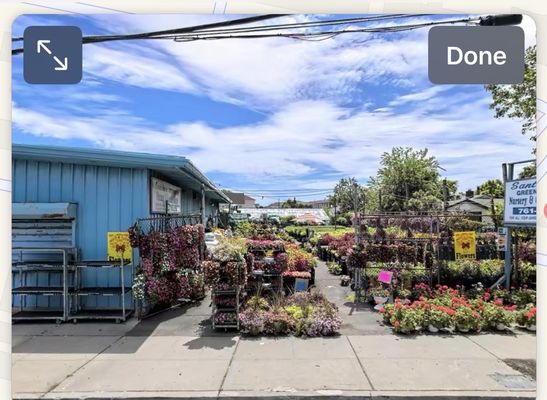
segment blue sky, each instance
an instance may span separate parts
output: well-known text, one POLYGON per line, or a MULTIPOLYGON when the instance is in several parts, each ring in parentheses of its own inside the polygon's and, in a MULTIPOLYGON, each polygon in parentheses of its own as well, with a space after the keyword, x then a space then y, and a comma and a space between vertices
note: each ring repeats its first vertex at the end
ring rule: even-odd
MULTIPOLYGON (((519 121, 496 120, 488 106, 490 98, 481 85, 432 85, 427 79, 427 29, 403 33, 342 35, 319 43, 288 39, 230 40, 183 43, 168 41, 132 41, 84 46, 84 78, 80 84, 72 86, 27 85, 22 78, 22 56, 13 57, 13 142, 24 143, 92 147, 183 155, 189 158, 216 183, 225 188, 246 189, 256 196, 272 189, 291 191, 311 189, 303 199, 322 198, 341 177, 354 176, 364 183, 377 170, 380 155, 394 146, 427 147, 440 161, 448 178, 459 180, 460 190, 474 187, 487 179, 500 178, 502 162, 530 158, 531 142, 521 134, 519 121)), ((85 34, 128 33, 167 29, 231 18, 217 15, 177 16, 96 15, 92 16, 38 16, 17 18, 13 27, 13 36, 21 36, 25 27, 31 25, 77 25, 85 34)), ((533 23, 527 18, 523 24, 529 45, 535 42, 533 23)), ((327 17, 306 15, 281 18, 284 22, 318 19, 327 17)), ((267 195, 261 202, 266 203, 277 200, 278 196, 267 195)))

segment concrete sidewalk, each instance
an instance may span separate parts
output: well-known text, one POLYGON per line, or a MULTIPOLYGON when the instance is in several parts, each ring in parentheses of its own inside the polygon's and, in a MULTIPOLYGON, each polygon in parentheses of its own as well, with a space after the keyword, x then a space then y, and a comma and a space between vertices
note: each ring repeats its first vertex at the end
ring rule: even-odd
POLYGON ((223 334, 197 335, 176 334, 168 328, 173 321, 163 316, 153 329, 131 321, 124 325, 96 324, 60 325, 15 325, 13 343, 13 390, 15 399, 119 399, 232 398, 272 397, 277 398, 396 398, 535 398, 535 382, 533 378, 535 368, 536 336, 528 333, 457 336, 424 335, 412 337, 403 337, 390 334, 346 335, 330 338, 301 339, 292 337, 255 339, 223 334))
POLYGON ((140 322, 133 319, 124 324, 88 323, 54 325, 48 324, 17 324, 13 326, 13 390, 15 399, 181 399, 216 398, 229 399, 280 398, 335 399, 340 398, 397 399, 418 399, 535 398, 536 335, 524 332, 459 336, 422 335, 411 337, 394 335, 389 328, 380 324, 380 316, 367 306, 356 307, 347 301, 349 288, 339 286, 339 278, 327 273, 325 263, 320 263, 316 276, 320 290, 339 307, 343 322, 340 336, 329 338, 248 338, 211 331, 209 300, 172 310, 140 322))

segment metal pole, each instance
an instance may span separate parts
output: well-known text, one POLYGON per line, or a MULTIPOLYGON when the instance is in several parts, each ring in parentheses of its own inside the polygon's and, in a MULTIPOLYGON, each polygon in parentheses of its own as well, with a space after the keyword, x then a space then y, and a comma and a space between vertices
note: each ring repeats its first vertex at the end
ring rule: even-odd
MULTIPOLYGON (((507 226, 507 232, 506 247, 504 263, 504 271, 505 285, 506 289, 510 289, 511 274, 512 262, 511 264, 512 256, 512 228, 507 226)), ((508 181, 513 179, 513 172, 514 170, 512 164, 502 164, 502 169, 504 184, 508 181)))
POLYGON ((512 265, 511 261, 512 257, 511 252, 512 254, 512 228, 507 226, 506 252, 505 253, 504 271, 505 281, 505 285, 506 289, 510 289, 511 273, 512 265))
POLYGON ((122 321, 125 322, 126 311, 125 300, 125 287, 124 270, 124 266, 123 251, 121 254, 121 260, 120 269, 121 279, 122 305, 122 321))
POLYGON ((205 191, 204 184, 201 184, 201 204, 200 209, 201 219, 201 223, 204 227, 205 225, 205 191))

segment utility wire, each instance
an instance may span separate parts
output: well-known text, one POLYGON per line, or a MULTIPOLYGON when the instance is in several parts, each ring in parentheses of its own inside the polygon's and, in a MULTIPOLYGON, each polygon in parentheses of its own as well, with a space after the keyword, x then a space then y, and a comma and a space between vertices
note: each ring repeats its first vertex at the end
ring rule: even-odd
MULTIPOLYGON (((263 32, 306 28, 322 26, 333 26, 342 24, 371 22, 382 20, 425 16, 430 14, 399 14, 387 16, 383 15, 366 17, 358 17, 332 20, 314 21, 280 24, 265 26, 239 27, 230 29, 216 29, 237 25, 248 24, 285 16, 287 14, 269 14, 267 15, 257 16, 175 29, 123 35, 109 35, 87 36, 82 39, 82 44, 126 40, 149 39, 170 39, 180 42, 203 40, 234 39, 251 39, 275 37, 283 37, 302 40, 325 40, 346 33, 382 33, 407 31, 431 26, 461 23, 469 23, 474 22, 478 25, 513 25, 522 22, 522 15, 493 15, 477 18, 465 18, 394 26, 374 27, 355 29, 356 28, 347 29, 311 32, 271 33, 258 34, 255 32, 263 32)), ((23 53, 23 48, 12 49, 12 55, 23 53)), ((15 42, 23 40, 20 36, 11 40, 15 42)))
POLYGON ((395 14, 393 15, 386 15, 362 17, 357 17, 341 19, 320 20, 305 22, 298 22, 260 26, 242 27, 226 29, 200 30, 199 33, 206 35, 223 34, 247 32, 276 31, 277 30, 298 29, 311 28, 315 27, 354 24, 369 22, 373 22, 385 20, 392 20, 404 18, 411 18, 428 16, 432 16, 432 14, 395 14))
POLYGON ((237 34, 215 35, 203 34, 173 36, 172 39, 178 42, 185 42, 201 40, 239 39, 253 39, 279 37, 294 39, 302 39, 306 40, 307 38, 326 39, 343 34, 352 33, 387 33, 407 31, 439 25, 444 25, 462 23, 469 23, 474 20, 471 18, 464 18, 462 19, 436 21, 424 23, 381 27, 334 30, 316 32, 294 33, 281 33, 259 34, 237 34))
MULTIPOLYGON (((168 30, 122 35, 109 35, 89 36, 83 37, 82 42, 83 44, 90 43, 96 43, 109 41, 128 40, 145 39, 165 35, 172 35, 193 32, 201 30, 252 23, 284 16, 285 14, 269 14, 243 18, 207 24, 198 25, 168 30)), ((12 55, 19 54, 23 52, 22 48, 12 50, 12 55)), ((24 37, 19 37, 12 39, 12 42, 22 41, 24 37)))
MULTIPOLYGON (((247 39, 273 37, 284 37, 296 39, 304 39, 312 37, 316 40, 328 39, 339 34, 351 32, 373 32, 415 29, 428 25, 427 23, 399 26, 336 30, 312 32, 305 32, 250 34, 254 32, 263 32, 293 29, 298 29, 322 26, 332 26, 351 23, 362 23, 430 15, 428 14, 413 15, 409 14, 398 14, 391 16, 379 16, 352 18, 270 25, 266 26, 240 27, 232 29, 215 29, 227 26, 247 24, 284 16, 270 14, 227 21, 168 30, 122 35, 85 36, 82 40, 82 44, 113 41, 147 39, 169 39, 180 42, 203 40, 245 38, 247 39)), ((429 23, 434 25, 441 24, 463 22, 469 22, 470 18, 436 22, 429 23)), ((23 53, 24 48, 12 49, 12 55, 23 53)), ((11 40, 15 42, 20 41, 24 38, 19 37, 11 40)))

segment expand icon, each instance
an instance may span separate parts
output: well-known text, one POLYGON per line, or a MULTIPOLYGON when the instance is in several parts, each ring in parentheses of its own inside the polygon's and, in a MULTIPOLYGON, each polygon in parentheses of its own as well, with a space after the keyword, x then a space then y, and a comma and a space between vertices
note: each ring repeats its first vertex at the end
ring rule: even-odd
POLYGON ((70 26, 33 26, 27 28, 24 33, 24 78, 27 83, 36 84, 75 84, 80 82, 82 77, 82 32, 78 27, 70 26))

